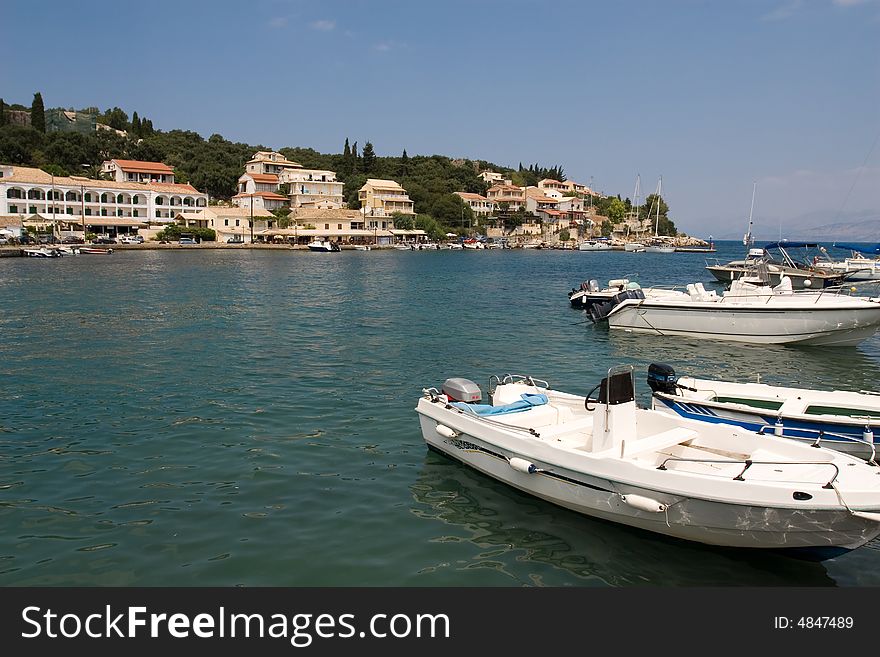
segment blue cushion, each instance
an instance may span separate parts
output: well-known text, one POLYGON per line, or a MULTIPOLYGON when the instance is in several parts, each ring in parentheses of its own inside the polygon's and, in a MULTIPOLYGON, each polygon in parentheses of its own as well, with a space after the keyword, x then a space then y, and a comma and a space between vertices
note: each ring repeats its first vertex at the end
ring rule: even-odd
POLYGON ((536 406, 544 405, 548 403, 548 398, 545 394, 539 393, 523 393, 520 400, 505 405, 497 406, 482 404, 469 404, 465 402, 453 402, 452 405, 460 409, 467 410, 481 416, 499 415, 524 411, 536 406))

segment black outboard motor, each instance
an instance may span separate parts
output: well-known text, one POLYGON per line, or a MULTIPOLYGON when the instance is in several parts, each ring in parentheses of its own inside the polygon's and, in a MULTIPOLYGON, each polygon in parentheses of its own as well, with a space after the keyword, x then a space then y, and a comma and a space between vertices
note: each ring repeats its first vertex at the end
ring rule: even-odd
POLYGON ((603 303, 596 303, 588 309, 588 313, 591 320, 595 323, 602 321, 623 301, 630 299, 645 299, 644 292, 640 289, 634 289, 632 290, 625 290, 620 292, 613 296, 610 300, 603 303))
POLYGON ((647 382, 653 393, 660 392, 673 395, 677 394, 677 376, 674 370, 670 365, 659 363, 651 363, 648 369, 647 382))

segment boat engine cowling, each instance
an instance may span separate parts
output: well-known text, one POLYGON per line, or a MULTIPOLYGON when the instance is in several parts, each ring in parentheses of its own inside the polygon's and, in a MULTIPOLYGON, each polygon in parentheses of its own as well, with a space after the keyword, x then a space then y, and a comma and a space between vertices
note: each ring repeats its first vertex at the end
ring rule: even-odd
POLYGON ((659 363, 651 363, 648 369, 647 382, 653 393, 660 392, 673 395, 677 393, 677 376, 674 370, 670 365, 659 363))
POLYGON ((482 401, 482 392, 477 384, 469 379, 458 377, 446 379, 442 387, 442 392, 452 401, 458 401, 472 403, 482 401))

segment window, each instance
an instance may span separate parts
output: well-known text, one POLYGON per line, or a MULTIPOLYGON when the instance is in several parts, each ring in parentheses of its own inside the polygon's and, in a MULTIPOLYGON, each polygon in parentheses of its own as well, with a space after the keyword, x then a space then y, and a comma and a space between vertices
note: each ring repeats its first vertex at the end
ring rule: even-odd
POLYGON ((341 231, 342 229, 342 225, 341 223, 337 225, 337 229, 341 231))
POLYGON ((162 205, 166 202, 165 201, 164 197, 160 196, 158 196, 155 201, 156 205, 162 205))
POLYGON ((116 201, 119 205, 120 204, 124 202, 124 198, 122 194, 118 194, 120 195, 117 195, 116 201))
POLYGON ((86 208, 85 213, 86 216, 90 216, 92 215, 92 211, 90 208, 86 208))
POLYGON ((327 223, 325 223, 325 230, 329 230, 329 224, 327 223))
POLYGON ((72 207, 68 207, 66 211, 67 214, 69 215, 73 215, 73 209, 72 207))
POLYGON ((133 212, 132 216, 134 217, 138 217, 138 211, 136 208, 133 212))
POLYGON ((268 221, 268 228, 271 229, 273 228, 273 221, 268 221))
POLYGON ((18 212, 18 209, 16 205, 9 205, 9 209, 10 213, 14 214, 18 212))
POLYGON ((91 193, 86 193, 84 197, 85 202, 92 202, 92 197, 91 193))
POLYGON ((161 218, 161 211, 158 209, 155 210, 155 215, 157 218, 161 218))
POLYGON ((229 225, 229 221, 228 219, 224 219, 224 226, 228 226, 229 225))
POLYGON ((138 195, 134 195, 132 198, 132 204, 140 204, 140 198, 138 195))
POLYGON ((235 221, 235 226, 239 226, 240 225, 240 221, 241 220, 237 219, 235 221))
POLYGON ((101 216, 107 216, 107 209, 105 208, 101 208, 101 213, 100 211, 101 216))
POLYGON ((30 206, 29 209, 29 213, 33 214, 37 213, 37 207, 35 206, 30 206))

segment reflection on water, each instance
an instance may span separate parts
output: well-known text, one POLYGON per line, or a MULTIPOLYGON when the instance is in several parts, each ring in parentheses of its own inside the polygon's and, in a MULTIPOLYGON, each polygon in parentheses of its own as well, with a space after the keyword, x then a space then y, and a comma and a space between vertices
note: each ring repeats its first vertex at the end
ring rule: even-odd
POLYGON ((583 516, 529 496, 479 473, 443 455, 430 451, 426 456, 418 480, 410 487, 416 503, 412 512, 420 517, 443 523, 436 541, 465 540, 478 548, 464 568, 490 567, 502 570, 514 584, 541 585, 629 586, 634 585, 679 586, 781 586, 796 580, 801 586, 831 586, 835 584, 823 564, 801 561, 778 554, 717 548, 675 539, 583 516))

